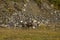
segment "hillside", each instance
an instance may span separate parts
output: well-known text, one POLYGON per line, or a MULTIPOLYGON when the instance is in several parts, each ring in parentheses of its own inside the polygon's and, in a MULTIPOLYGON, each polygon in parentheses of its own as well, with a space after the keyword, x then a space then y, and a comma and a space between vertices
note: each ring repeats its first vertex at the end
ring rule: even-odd
POLYGON ((0 0, 0 40, 60 40, 60 8, 59 10, 60 5, 59 7, 60 3, 59 0, 0 0))
POLYGON ((24 25, 25 27, 25 22, 28 26, 29 25, 31 24, 32 25, 32 21, 33 21, 33 26, 39 26, 37 25, 39 21, 39 25, 42 23, 48 26, 50 25, 54 26, 53 25, 57 27, 58 26, 59 28, 60 24, 60 11, 59 10, 55 10, 52 4, 50 4, 48 0, 40 0, 38 4, 38 0, 0 0, 0 26, 11 27, 21 27, 19 26, 24 25), (36 20, 36 23, 34 23, 34 20, 36 20), (23 22, 21 25, 21 20, 23 22), (28 24, 29 22, 30 24, 28 24), (31 23, 30 22, 31 20, 31 23))

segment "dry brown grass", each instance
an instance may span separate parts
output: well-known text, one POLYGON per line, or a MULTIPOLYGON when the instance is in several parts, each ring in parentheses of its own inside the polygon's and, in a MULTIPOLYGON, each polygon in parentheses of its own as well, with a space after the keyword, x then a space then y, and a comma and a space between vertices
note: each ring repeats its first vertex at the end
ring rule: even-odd
POLYGON ((41 30, 40 28, 34 29, 18 29, 20 28, 16 29, 10 29, 4 28, 0 28, 0 40, 60 40, 60 32, 59 31, 55 31, 44 29, 42 28, 41 30))

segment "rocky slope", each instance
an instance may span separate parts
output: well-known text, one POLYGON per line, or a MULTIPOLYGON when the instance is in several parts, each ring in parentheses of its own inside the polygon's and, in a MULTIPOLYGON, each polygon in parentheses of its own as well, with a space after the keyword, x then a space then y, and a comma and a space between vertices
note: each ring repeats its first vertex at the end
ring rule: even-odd
MULTIPOLYGON (((39 5, 33 0, 14 0, 16 1, 12 0, 0 0, 0 26, 9 27, 22 27, 29 26, 30 27, 31 26, 35 26, 35 27, 39 25, 42 23, 48 25, 55 25, 56 27, 56 25, 60 26, 60 11, 59 10, 55 10, 53 7, 53 5, 52 5, 46 0, 41 0, 41 4, 39 5), (23 25, 24 25, 25 26, 23 26, 23 25)), ((33 28, 34 28, 34 27, 33 27, 33 28)))

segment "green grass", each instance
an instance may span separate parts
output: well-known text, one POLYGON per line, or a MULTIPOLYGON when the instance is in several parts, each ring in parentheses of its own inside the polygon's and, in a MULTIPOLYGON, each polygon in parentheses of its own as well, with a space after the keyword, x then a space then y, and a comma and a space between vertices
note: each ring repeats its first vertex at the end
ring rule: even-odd
POLYGON ((46 28, 42 27, 35 29, 10 29, 4 28, 0 28, 0 40, 60 40, 60 32, 58 31, 47 30, 46 28))

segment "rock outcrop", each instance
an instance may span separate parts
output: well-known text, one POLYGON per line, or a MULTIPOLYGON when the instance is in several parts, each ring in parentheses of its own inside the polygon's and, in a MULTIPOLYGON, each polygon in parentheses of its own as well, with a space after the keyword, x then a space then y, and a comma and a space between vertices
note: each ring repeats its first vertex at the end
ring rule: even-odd
POLYGON ((13 1, 9 0, 5 1, 7 0, 0 0, 0 26, 9 27, 30 27, 34 28, 38 26, 42 23, 48 25, 46 26, 51 25, 56 25, 54 26, 59 25, 60 27, 60 13, 59 9, 58 11, 54 9, 51 5, 50 3, 49 5, 49 2, 45 0, 42 0, 40 5, 39 5, 33 0, 19 0, 13 1))

